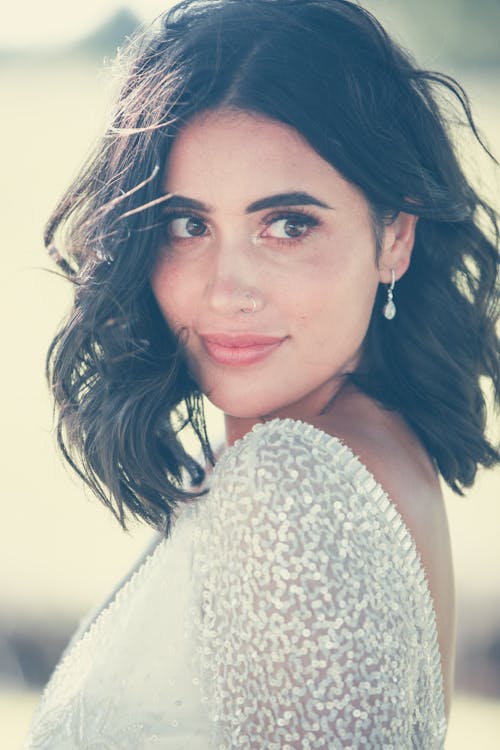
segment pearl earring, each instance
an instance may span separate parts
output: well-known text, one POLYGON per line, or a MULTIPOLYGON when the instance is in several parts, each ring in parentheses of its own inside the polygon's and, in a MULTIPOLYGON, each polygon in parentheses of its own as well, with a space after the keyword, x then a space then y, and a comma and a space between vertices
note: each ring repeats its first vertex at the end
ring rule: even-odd
POLYGON ((391 283, 387 291, 387 301, 383 308, 383 313, 384 317, 388 320, 392 320, 396 315, 396 306, 393 300, 393 293, 395 285, 395 273, 393 269, 391 269, 391 283))

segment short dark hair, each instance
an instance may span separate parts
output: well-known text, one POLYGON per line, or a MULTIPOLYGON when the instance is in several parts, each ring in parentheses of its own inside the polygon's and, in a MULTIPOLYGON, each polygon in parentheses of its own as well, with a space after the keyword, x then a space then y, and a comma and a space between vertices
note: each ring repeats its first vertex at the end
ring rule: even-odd
POLYGON ((131 42, 124 57, 128 67, 113 119, 93 157, 67 192, 48 224, 45 244, 76 287, 72 312, 52 343, 48 358, 48 374, 59 411, 58 440, 66 458, 124 525, 128 511, 168 532, 171 512, 177 503, 200 493, 186 489, 186 472, 196 485, 204 471, 182 446, 178 435, 187 424, 197 433, 206 459, 213 460, 204 422, 201 395, 186 366, 182 344, 164 321, 151 290, 150 279, 158 244, 163 172, 175 134, 197 113, 229 106, 271 117, 299 131, 319 154, 364 194, 380 227, 402 211, 419 215, 412 264, 398 284, 398 316, 388 324, 380 314, 385 289, 380 288, 365 343, 363 358, 350 380, 386 407, 397 410, 415 430, 445 480, 456 492, 473 483, 478 465, 491 466, 500 461, 499 452, 485 434, 486 411, 482 380, 492 382, 495 403, 499 400, 500 351, 495 326, 498 314, 498 221, 494 210, 477 195, 458 163, 448 131, 448 112, 462 112, 462 120, 482 146, 464 91, 451 77, 423 70, 391 40, 376 19, 362 7, 344 0, 184 0, 131 42))

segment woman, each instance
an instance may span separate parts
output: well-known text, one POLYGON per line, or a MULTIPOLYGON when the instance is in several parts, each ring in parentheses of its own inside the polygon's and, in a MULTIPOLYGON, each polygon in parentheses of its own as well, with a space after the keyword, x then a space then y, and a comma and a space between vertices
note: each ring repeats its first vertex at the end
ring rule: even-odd
POLYGON ((479 141, 464 93, 452 79, 419 69, 364 9, 343 0, 186 0, 162 17, 156 28, 131 44, 131 61, 112 122, 99 149, 58 207, 47 229, 47 247, 75 284, 75 304, 49 353, 49 375, 59 410, 59 443, 67 459, 124 526, 130 513, 160 529, 163 540, 66 654, 44 695, 26 747, 209 748, 443 748, 453 680, 454 619, 452 562, 438 474, 457 492, 473 483, 478 465, 493 466, 500 456, 485 434, 486 408, 480 384, 489 381, 499 399, 499 343, 496 335, 498 259, 496 214, 476 193, 461 171, 446 128, 452 99, 479 141), (225 414, 226 445, 216 457, 208 442, 202 407, 202 393, 225 414), (184 430, 193 430, 201 445, 205 468, 180 445, 184 430))

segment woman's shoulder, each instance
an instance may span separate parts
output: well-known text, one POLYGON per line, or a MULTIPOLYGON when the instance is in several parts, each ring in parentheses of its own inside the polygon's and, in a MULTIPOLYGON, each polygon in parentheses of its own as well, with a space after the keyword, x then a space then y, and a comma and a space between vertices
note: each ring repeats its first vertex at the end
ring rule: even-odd
POLYGON ((412 538, 424 569, 435 609, 446 694, 448 705, 453 677, 453 657, 455 630, 455 611, 452 555, 446 508, 437 472, 432 461, 413 431, 396 412, 385 409, 369 397, 353 390, 340 399, 329 415, 319 418, 316 423, 319 428, 340 438, 360 460, 384 491, 397 510, 412 538))
POLYGON ((402 508, 410 487, 413 492, 418 485, 428 501, 431 496, 441 498, 439 482, 433 465, 419 441, 396 413, 385 410, 363 394, 354 397, 344 398, 330 412, 307 422, 295 419, 276 419, 256 424, 251 431, 224 451, 216 466, 215 474, 264 475, 266 469, 273 469, 276 474, 288 474, 290 467, 294 465, 292 476, 304 480, 311 471, 350 475, 354 476, 359 468, 368 471, 394 503, 402 508))
POLYGON ((225 450, 216 466, 211 484, 219 488, 244 491, 248 494, 272 491, 277 498, 281 488, 298 497, 305 492, 317 490, 327 505, 330 501, 329 489, 351 499, 358 494, 358 506, 362 509, 367 497, 380 498, 383 494, 391 501, 412 531, 426 525, 430 515, 443 507, 439 483, 432 464, 417 440, 395 414, 385 413, 378 405, 359 402, 351 404, 333 416, 329 414, 307 422, 294 419, 275 419, 257 424, 241 439, 225 450))
POLYGON ((419 439, 410 427, 397 412, 386 409, 369 397, 354 389, 342 395, 328 414, 318 418, 315 422, 315 426, 327 433, 333 435, 345 444, 373 476, 395 506, 413 535, 420 551, 428 545, 434 549, 441 535, 443 544, 447 539, 448 531, 444 501, 437 472, 433 463, 419 439))
POLYGON ((336 436, 309 422, 289 418, 285 419, 277 418, 255 425, 252 430, 224 451, 214 470, 211 485, 219 485, 223 482, 242 485, 250 492, 265 488, 286 486, 287 490, 296 495, 321 483, 325 486, 339 484, 348 485, 352 483, 361 464, 344 442, 336 436))
POLYGON ((291 419, 275 419, 255 425, 253 429, 224 452, 214 471, 214 483, 244 484, 249 492, 276 485, 283 486, 298 494, 310 485, 322 484, 359 490, 362 496, 384 494, 394 506, 410 531, 422 557, 431 562, 443 551, 450 549, 445 507, 438 477, 434 465, 413 431, 396 412, 386 410, 369 397, 353 390, 337 399, 331 411, 308 422, 291 419))
POLYGON ((437 472, 432 461, 416 435, 397 412, 385 409, 365 394, 352 390, 343 395, 335 404, 330 413, 319 418, 315 423, 318 428, 333 435, 347 445, 384 491, 396 508, 409 530, 415 542, 417 549, 432 578, 432 571, 450 560, 450 545, 446 509, 437 472))

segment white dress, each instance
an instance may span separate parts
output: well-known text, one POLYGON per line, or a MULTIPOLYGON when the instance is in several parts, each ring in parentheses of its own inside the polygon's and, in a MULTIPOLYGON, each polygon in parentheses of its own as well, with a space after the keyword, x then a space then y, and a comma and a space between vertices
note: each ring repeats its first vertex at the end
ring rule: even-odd
POLYGON ((441 667, 434 610, 425 574, 413 541, 396 508, 360 461, 338 440, 309 425, 291 420, 275 420, 258 426, 225 452, 212 472, 209 494, 184 508, 169 539, 162 542, 81 639, 70 648, 50 680, 34 719, 25 748, 42 750, 213 750, 404 749, 432 750, 443 747, 446 728, 441 667))

